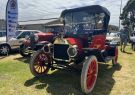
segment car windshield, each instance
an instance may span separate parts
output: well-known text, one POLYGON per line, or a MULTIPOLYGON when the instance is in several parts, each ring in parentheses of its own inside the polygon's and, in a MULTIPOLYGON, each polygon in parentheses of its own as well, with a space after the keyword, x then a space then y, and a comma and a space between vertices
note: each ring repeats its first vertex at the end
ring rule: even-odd
POLYGON ((16 31, 15 35, 17 36, 23 31, 16 31))
POLYGON ((16 38, 18 39, 21 38, 25 38, 26 36, 30 36, 32 34, 39 33, 38 29, 37 31, 35 30, 29 30, 23 31, 25 30, 19 30, 21 31, 16 38))
POLYGON ((103 29, 104 18, 105 14, 103 13, 97 14, 93 14, 88 12, 84 12, 85 11, 81 12, 77 12, 71 13, 67 13, 64 17, 65 28, 63 29, 65 29, 65 33, 68 32, 75 34, 73 33, 80 33, 85 31, 83 30, 90 30, 99 29, 103 29))

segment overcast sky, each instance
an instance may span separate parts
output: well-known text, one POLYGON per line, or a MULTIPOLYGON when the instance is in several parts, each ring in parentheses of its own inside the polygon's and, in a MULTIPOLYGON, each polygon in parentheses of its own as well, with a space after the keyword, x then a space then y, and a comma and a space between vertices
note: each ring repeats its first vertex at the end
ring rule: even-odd
MULTIPOLYGON (((121 1, 119 0, 18 0, 19 12, 19 21, 38 19, 55 18, 55 17, 57 18, 59 17, 62 10, 72 8, 84 6, 93 5, 101 5, 105 7, 110 11, 111 15, 110 25, 111 24, 119 26, 118 25, 119 21, 120 7, 121 1)), ((0 19, 5 17, 5 9, 7 0, 0 0, 0 19)), ((128 0, 123 0, 123 7, 124 7, 128 0)))

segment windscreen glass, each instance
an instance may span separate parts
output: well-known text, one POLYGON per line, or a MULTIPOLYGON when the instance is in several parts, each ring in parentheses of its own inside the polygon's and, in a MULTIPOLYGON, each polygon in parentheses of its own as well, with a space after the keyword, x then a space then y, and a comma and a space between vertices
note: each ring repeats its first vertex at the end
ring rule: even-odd
POLYGON ((64 18, 65 24, 65 32, 76 34, 77 33, 85 33, 85 31, 97 29, 103 29, 104 18, 105 14, 103 13, 99 13, 99 14, 87 12, 83 11, 84 12, 77 12, 67 13, 64 18))

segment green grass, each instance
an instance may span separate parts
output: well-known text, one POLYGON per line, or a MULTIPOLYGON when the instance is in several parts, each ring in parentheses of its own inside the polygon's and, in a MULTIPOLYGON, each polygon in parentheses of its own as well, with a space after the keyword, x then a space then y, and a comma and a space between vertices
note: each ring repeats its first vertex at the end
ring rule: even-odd
MULTIPOLYGON (((30 72, 28 63, 29 59, 22 58, 22 57, 18 55, 15 55, 7 57, 4 58, 0 57, 0 95, 84 95, 81 91, 80 84, 80 72, 68 71, 63 71, 57 70, 54 72, 49 71, 49 75, 41 78, 34 78, 32 74, 30 72)), ((135 82, 134 84, 135 78, 135 52, 134 52, 129 48, 131 47, 127 47, 127 49, 126 49, 128 53, 119 53, 119 65, 114 68, 111 63, 103 64, 99 64, 99 72, 97 81, 95 87, 93 91, 90 95, 135 95, 135 90, 134 92, 135 86, 135 82)))

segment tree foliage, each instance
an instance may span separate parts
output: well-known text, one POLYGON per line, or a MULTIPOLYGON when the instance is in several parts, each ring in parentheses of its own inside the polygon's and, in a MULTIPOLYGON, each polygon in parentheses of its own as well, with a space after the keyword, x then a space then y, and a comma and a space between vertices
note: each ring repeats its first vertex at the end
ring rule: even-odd
POLYGON ((124 25, 131 26, 132 30, 134 30, 135 26, 135 0, 129 0, 123 9, 123 11, 121 15, 120 16, 121 21, 122 19, 122 23, 120 24, 124 25))

